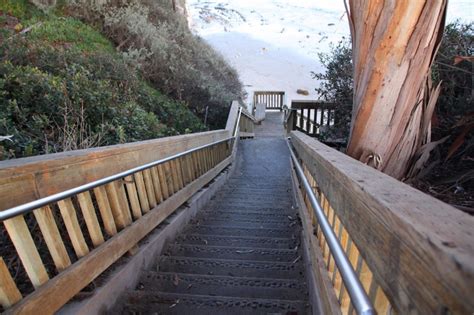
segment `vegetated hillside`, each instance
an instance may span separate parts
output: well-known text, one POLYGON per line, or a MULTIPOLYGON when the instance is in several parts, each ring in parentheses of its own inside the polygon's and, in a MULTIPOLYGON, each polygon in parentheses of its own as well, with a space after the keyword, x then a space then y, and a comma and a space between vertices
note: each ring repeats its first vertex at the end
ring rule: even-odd
POLYGON ((144 76, 157 88, 174 98, 185 101, 189 108, 212 128, 220 128, 224 126, 230 104, 233 100, 242 98, 242 86, 239 81, 237 72, 228 65, 218 53, 200 38, 192 34, 188 26, 186 16, 173 6, 176 1, 166 0, 140 0, 130 1, 116 0, 105 5, 92 7, 83 5, 69 6, 69 13, 97 26, 111 39, 130 61, 140 67, 144 76))
MULTIPOLYGON (((200 79, 183 81, 184 77, 171 76, 173 67, 172 61, 181 62, 184 67, 189 67, 188 60, 177 55, 173 60, 159 59, 156 53, 123 45, 116 47, 109 18, 102 20, 92 17, 91 13, 64 4, 45 14, 25 0, 9 0, 0 2, 0 137, 0 159, 12 158, 142 140, 183 133, 206 130, 201 117, 197 117, 190 109, 199 114, 198 107, 191 107, 185 98, 172 91, 174 86, 185 86, 200 83, 200 79), (154 63, 159 64, 170 72, 158 75, 158 68, 151 68, 154 63), (5 136, 12 136, 9 141, 5 136)), ((224 123, 216 120, 227 115, 227 103, 221 103, 220 90, 214 91, 200 85, 194 93, 203 101, 207 99, 211 105, 220 104, 221 114, 214 114, 215 127, 224 123)), ((163 41, 173 42, 178 39, 166 38, 174 34, 159 33, 163 41)), ((208 62, 214 59, 211 53, 204 51, 199 59, 209 58, 208 62)), ((140 37, 138 32, 133 40, 146 42, 146 34, 140 37)), ((212 78, 212 73, 206 74, 214 80, 223 80, 220 78, 212 78)), ((157 48, 164 55, 171 53, 157 48)), ((197 57, 201 55, 200 51, 194 51, 197 57)), ((105 14, 97 16, 105 19, 105 14)), ((193 95, 187 94, 190 100, 193 95)), ((217 111, 209 110, 213 114, 217 111)))

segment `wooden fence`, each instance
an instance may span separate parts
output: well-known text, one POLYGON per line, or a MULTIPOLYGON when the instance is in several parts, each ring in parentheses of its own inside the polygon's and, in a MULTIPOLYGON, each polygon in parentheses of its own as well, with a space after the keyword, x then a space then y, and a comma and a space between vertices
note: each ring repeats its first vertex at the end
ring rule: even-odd
POLYGON ((136 244, 233 161, 235 140, 233 134, 239 134, 237 122, 240 115, 237 104, 233 104, 229 118, 227 129, 114 146, 75 151, 7 161, 0 163, 0 205, 3 210, 77 187, 145 164, 164 159, 166 161, 124 177, 43 206, 25 215, 19 215, 4 221, 3 235, 8 234, 10 241, 3 239, 0 260, 0 304, 9 313, 36 314, 53 314, 127 252, 133 253, 136 244), (179 153, 186 153, 174 158, 166 159, 179 153), (33 286, 25 285, 29 281, 33 286))
POLYGON ((291 130, 298 130, 316 138, 326 131, 337 122, 337 120, 335 104, 313 101, 293 101, 291 105, 291 109, 287 115, 287 127, 291 130))
POLYGON ((256 104, 261 103, 265 103, 266 105, 266 109, 277 109, 281 111, 283 108, 285 100, 284 101, 285 96, 285 92, 279 91, 256 91, 255 93, 254 91, 253 102, 253 108, 255 111, 256 105, 256 104))
MULTIPOLYGON (((298 131, 292 131, 291 142, 303 166, 305 174, 321 204, 327 218, 378 314, 472 314, 474 310, 472 295, 474 291, 474 218, 452 207, 359 162, 337 151, 298 131)), ((310 249, 313 270, 321 297, 323 312, 329 314, 353 314, 354 310, 340 274, 308 200, 303 193, 303 225, 310 249)))

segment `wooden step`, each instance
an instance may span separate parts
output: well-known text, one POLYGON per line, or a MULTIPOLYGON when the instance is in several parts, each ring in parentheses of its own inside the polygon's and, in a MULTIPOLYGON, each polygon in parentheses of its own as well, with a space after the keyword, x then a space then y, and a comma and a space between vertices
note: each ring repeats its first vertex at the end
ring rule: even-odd
POLYGON ((196 274, 230 276, 253 277, 288 279, 303 279, 304 270, 300 260, 296 262, 276 262, 233 260, 210 258, 195 258, 189 257, 161 256, 158 262, 158 271, 167 272, 174 272, 196 274))
POLYGON ((155 291, 135 291, 129 293, 126 297, 125 304, 125 308, 121 314, 186 314, 201 315, 218 314, 235 315, 258 314, 308 314, 309 308, 306 302, 298 300, 285 300, 267 299, 245 298, 202 295, 167 293, 155 291))
POLYGON ((288 249, 295 249, 299 244, 299 240, 291 238, 272 238, 260 237, 238 236, 207 235, 195 234, 186 234, 180 236, 176 239, 176 243, 185 244, 220 246, 254 247, 263 248, 288 249))
POLYGON ((224 276, 175 273, 149 271, 144 273, 137 288, 142 291, 159 291, 173 293, 196 294, 216 296, 216 295, 246 298, 264 298, 290 300, 301 300, 306 296, 307 292, 306 285, 301 281, 290 279, 274 279, 224 276))
POLYGON ((207 258, 212 258, 217 257, 221 259, 241 260, 245 260, 277 262, 292 262, 298 259, 299 254, 297 250, 289 249, 273 249, 265 248, 243 247, 217 246, 201 245, 170 244, 164 254, 164 255, 184 257, 207 258))

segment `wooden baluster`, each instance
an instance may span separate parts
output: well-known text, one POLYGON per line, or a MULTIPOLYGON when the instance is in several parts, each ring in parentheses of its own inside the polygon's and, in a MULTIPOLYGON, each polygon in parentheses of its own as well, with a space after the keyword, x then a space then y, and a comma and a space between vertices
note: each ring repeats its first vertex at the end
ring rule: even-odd
POLYGON ((124 217, 126 221, 127 226, 131 224, 133 222, 132 219, 131 212, 126 194, 124 182, 123 178, 122 180, 116 181, 118 195, 121 207, 120 209, 121 209, 124 215, 124 217))
POLYGON ((121 198, 119 195, 119 190, 117 181, 114 181, 105 185, 105 189, 107 193, 107 197, 109 201, 115 223, 118 229, 122 229, 126 227, 128 223, 123 210, 122 209, 122 203, 121 198))
POLYGON ((307 108, 306 111, 306 134, 310 135, 308 134, 310 134, 309 129, 309 122, 310 118, 309 114, 310 114, 309 108, 307 108))
POLYGON ((155 194, 155 189, 152 181, 150 169, 145 169, 143 172, 143 176, 145 184, 148 200, 151 208, 154 208, 157 204, 155 194))
POLYGON ((211 146, 209 150, 210 150, 211 164, 211 168, 213 168, 217 165, 216 150, 216 146, 211 146))
MULTIPOLYGON (((339 292, 338 299, 341 305, 341 309, 343 310, 343 314, 347 314, 349 310, 350 304, 350 298, 348 294, 347 290, 342 282, 342 277, 341 279, 341 288, 339 292)), ((341 234, 341 245, 345 252, 347 257, 351 260, 350 252, 351 254, 351 244, 349 236, 346 229, 341 225, 342 229, 341 234)), ((355 261, 356 259, 352 253, 352 260, 355 261)))
POLYGON ((198 161, 199 157, 197 152, 193 152, 192 155, 192 159, 194 170, 194 178, 197 179, 200 175, 200 166, 198 161))
POLYGON ((22 215, 3 221, 5 227, 9 235, 11 240, 31 282, 35 288, 37 288, 48 280, 49 278, 45 268, 27 225, 22 215))
POLYGON ((139 219, 142 215, 139 199, 139 197, 137 191, 137 187, 135 183, 134 177, 132 175, 125 177, 124 182, 125 180, 125 185, 127 190, 133 217, 135 220, 139 219))
POLYGON ((68 198, 58 202, 59 209, 67 230, 69 236, 76 254, 80 258, 84 256, 89 253, 89 249, 86 242, 83 234, 81 230, 79 222, 77 217, 76 210, 70 198, 68 198))
POLYGON ((176 158, 178 159, 175 159, 176 172, 178 177, 178 182, 180 191, 184 186, 184 176, 182 172, 182 167, 181 158, 176 158))
POLYGON ((313 127, 312 134, 314 137, 317 133, 317 127, 315 123, 316 123, 317 115, 317 108, 316 108, 312 110, 313 116, 313 120, 312 118, 313 123, 313 127))
POLYGON ((173 178, 174 190, 176 192, 178 192, 180 189, 180 184, 178 176, 176 160, 171 160, 170 162, 172 178, 173 178))
POLYGON ((200 153, 200 159, 202 166, 202 171, 201 169, 202 174, 205 174, 207 171, 207 166, 208 168, 206 157, 206 149, 201 149, 199 153, 200 153))
MULTIPOLYGON (((366 293, 368 293, 370 288, 372 278, 372 274, 368 268, 368 267, 360 254, 359 253, 357 260, 357 266, 355 271, 366 293)), ((349 308, 349 314, 351 314, 354 312, 354 308, 352 304, 351 304, 349 308)))
POLYGON ((0 257, 0 303, 5 310, 7 309, 22 299, 22 296, 15 283, 8 269, 8 268, 3 259, 3 257, 0 257))
POLYGON ((371 300, 378 314, 388 314, 391 307, 390 302, 389 302, 387 297, 379 285, 376 285, 375 294, 368 293, 370 294, 371 300), (373 294, 373 299, 372 297, 373 294))
POLYGON ((96 198, 104 227, 105 231, 106 231, 107 235, 112 236, 117 234, 117 229, 111 208, 108 199, 106 190, 104 186, 100 186, 95 188, 94 189, 94 194, 96 198))
MULTIPOLYGON (((328 245, 328 251, 329 255, 328 260, 328 269, 330 278, 332 278, 335 272, 335 264, 333 256, 328 245)), ((329 204, 328 199, 326 203, 327 204, 328 210, 328 220, 331 227, 334 227, 335 215, 335 213, 331 206, 329 204)))
POLYGON ((94 207, 92 201, 89 191, 87 191, 77 195, 78 200, 88 231, 94 247, 97 247, 103 243, 104 243, 104 239, 94 207))
POLYGON ((207 167, 205 159, 205 149, 203 149, 199 151, 200 158, 199 160, 201 164, 201 175, 205 174, 207 170, 206 169, 207 167))
POLYGON ((164 200, 168 199, 170 194, 168 189, 168 185, 166 177, 166 173, 163 164, 160 164, 156 167, 158 168, 158 172, 163 199, 164 200))
MULTIPOLYGON (((341 275, 337 266, 336 265, 335 271, 332 278, 332 282, 336 293, 336 296, 339 296, 341 292, 342 288, 342 279, 341 275)), ((337 215, 335 220, 334 227, 334 231, 335 231, 340 244, 343 249, 345 248, 343 244, 342 243, 342 235, 343 227, 337 215)))
POLYGON ((370 287, 373 277, 373 275, 365 261, 362 257, 363 256, 359 255, 359 259, 361 260, 361 266, 359 274, 359 277, 364 288, 367 294, 369 291, 370 287))
POLYGON ((211 170, 213 168, 212 157, 212 152, 211 148, 207 147, 209 148, 206 148, 206 156, 208 168, 207 171, 211 170))
POLYGON ((187 154, 187 155, 183 157, 183 172, 185 175, 185 184, 187 185, 194 180, 193 177, 193 172, 191 167, 190 154, 187 154))
POLYGON ((160 180, 159 176, 158 169, 157 167, 152 167, 150 170, 153 184, 155 191, 155 195, 157 203, 162 203, 164 199, 163 197, 160 180))
POLYGON ((304 129, 303 122, 304 117, 303 116, 303 109, 300 109, 299 123, 299 127, 302 131, 304 129))
POLYGON ((133 175, 135 181, 139 199, 141 207, 141 209, 144 213, 148 212, 151 208, 148 199, 145 183, 142 172, 138 172, 133 175))
POLYGON ((169 161, 163 164, 165 173, 166 181, 168 189, 169 194, 170 196, 174 194, 175 192, 175 186, 171 169, 171 161, 169 161))
POLYGON ((60 272, 66 268, 71 265, 71 261, 66 249, 55 220, 51 209, 48 205, 43 207, 35 210, 33 212, 51 256, 55 264, 57 271, 60 272))

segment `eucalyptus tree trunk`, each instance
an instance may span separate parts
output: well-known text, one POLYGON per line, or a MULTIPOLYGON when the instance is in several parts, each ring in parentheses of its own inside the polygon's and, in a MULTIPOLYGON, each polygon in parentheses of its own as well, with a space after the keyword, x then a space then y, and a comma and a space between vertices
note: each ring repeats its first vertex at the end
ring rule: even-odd
POLYGON ((438 48, 443 32, 447 4, 447 0, 349 0, 347 8, 352 37, 354 73, 354 103, 350 138, 347 153, 355 158, 399 179, 404 179, 415 171, 413 167, 421 156, 430 141, 430 123, 439 88, 431 88, 430 68, 438 48))

